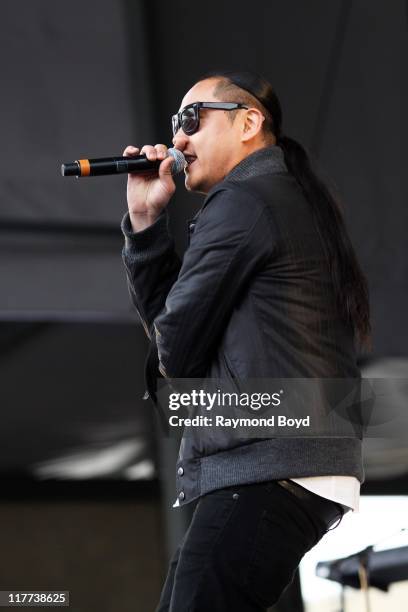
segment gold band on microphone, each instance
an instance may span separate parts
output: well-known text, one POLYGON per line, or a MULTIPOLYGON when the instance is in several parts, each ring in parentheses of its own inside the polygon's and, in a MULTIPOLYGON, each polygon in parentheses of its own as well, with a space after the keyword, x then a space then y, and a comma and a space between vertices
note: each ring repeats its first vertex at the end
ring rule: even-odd
POLYGON ((90 176, 90 164, 88 159, 81 159, 83 160, 78 160, 78 161, 80 168, 80 176, 90 176))

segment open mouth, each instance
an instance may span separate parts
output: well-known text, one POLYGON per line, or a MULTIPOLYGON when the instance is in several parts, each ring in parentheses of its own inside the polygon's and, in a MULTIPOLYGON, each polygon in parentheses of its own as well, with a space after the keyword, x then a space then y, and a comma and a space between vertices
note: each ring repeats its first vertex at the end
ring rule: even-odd
POLYGON ((184 154, 187 163, 187 167, 189 167, 197 158, 196 156, 187 154, 184 154))

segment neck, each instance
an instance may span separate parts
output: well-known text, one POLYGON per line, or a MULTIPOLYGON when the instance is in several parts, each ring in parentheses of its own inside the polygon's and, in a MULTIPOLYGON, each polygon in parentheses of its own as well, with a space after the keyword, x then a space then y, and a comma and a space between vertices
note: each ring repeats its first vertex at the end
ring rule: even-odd
POLYGON ((276 138, 271 134, 271 138, 265 139, 259 140, 255 142, 248 142, 242 143, 242 147, 240 153, 235 160, 234 167, 243 160, 250 155, 269 146, 276 145, 276 138))

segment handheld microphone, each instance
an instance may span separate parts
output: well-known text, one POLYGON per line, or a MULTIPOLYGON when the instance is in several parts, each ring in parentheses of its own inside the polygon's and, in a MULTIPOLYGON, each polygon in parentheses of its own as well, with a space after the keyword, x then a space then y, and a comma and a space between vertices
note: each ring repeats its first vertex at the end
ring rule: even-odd
MULTIPOLYGON (((142 173, 150 171, 157 170, 162 160, 148 160, 145 155, 140 155, 133 157, 111 157, 92 159, 85 159, 77 160, 72 163, 65 163, 61 165, 61 172, 62 176, 74 176, 76 177, 110 175, 124 173, 133 173, 138 172, 142 173)), ((185 158, 182 152, 174 148, 168 148, 168 154, 175 158, 171 169, 172 175, 180 173, 184 168, 186 164, 185 158)))

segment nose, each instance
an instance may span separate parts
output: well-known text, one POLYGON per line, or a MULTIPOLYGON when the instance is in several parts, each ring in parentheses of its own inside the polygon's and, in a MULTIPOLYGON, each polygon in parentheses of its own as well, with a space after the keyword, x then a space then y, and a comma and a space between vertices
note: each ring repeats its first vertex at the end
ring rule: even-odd
POLYGON ((189 139, 188 135, 185 134, 181 128, 180 128, 173 137, 172 142, 175 148, 181 151, 183 151, 186 147, 187 143, 189 139))

